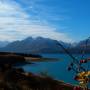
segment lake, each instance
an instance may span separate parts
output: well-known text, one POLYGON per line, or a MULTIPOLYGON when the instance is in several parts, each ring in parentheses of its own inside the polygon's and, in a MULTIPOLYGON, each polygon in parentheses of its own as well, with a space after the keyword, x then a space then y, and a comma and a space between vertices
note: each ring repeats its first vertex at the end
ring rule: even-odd
MULTIPOLYGON (((36 74, 40 74, 40 72, 47 72, 49 76, 53 77, 54 79, 61 80, 67 83, 75 84, 79 83, 78 82, 74 80, 75 72, 73 71, 69 71, 67 70, 68 66, 72 60, 67 54, 42 54, 44 58, 45 57, 51 58, 49 57, 54 58, 59 58, 60 60, 59 61, 55 61, 51 62, 50 61, 46 62, 33 62, 36 64, 29 64, 31 65, 28 64, 23 66, 24 70, 28 72, 32 72, 36 74)), ((86 65, 83 66, 87 68, 87 66, 90 70, 90 66, 89 65, 90 63, 89 63, 86 65)), ((77 58, 81 58, 81 55, 73 55, 77 58)), ((84 56, 89 58, 90 55, 89 54, 87 55, 84 56)))

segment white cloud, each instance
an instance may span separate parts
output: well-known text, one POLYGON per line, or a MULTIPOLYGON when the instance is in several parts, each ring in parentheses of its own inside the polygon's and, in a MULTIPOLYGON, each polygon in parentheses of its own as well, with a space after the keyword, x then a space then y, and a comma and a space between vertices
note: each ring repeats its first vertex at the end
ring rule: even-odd
POLYGON ((18 40, 18 39, 20 40, 26 37, 31 36, 35 37, 39 36, 46 37, 59 40, 68 41, 72 41, 66 34, 58 32, 56 32, 56 28, 54 28, 49 25, 42 24, 40 20, 33 20, 31 16, 24 11, 23 10, 18 3, 14 2, 14 1, 10 3, 9 1, 11 0, 7 0, 7 2, 4 1, 6 0, 2 0, 5 2, 0 2, 0 22, 1 20, 0 25, 0 40, 10 40, 10 41, 14 40, 18 40))

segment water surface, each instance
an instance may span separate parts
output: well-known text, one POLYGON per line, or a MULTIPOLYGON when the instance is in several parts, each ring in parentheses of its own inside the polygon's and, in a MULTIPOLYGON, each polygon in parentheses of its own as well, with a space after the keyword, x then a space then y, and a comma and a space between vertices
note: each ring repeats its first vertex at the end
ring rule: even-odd
MULTIPOLYGON (((69 64, 72 60, 67 54, 42 54, 44 58, 45 57, 51 58, 49 57, 54 58, 59 58, 60 60, 59 61, 55 61, 51 62, 50 61, 46 62, 35 62, 35 64, 29 65, 27 65, 23 66, 24 70, 28 72, 32 72, 36 74, 39 74, 41 72, 47 72, 48 74, 49 75, 55 79, 60 80, 61 80, 68 83, 77 84, 77 83, 74 79, 75 74, 76 76, 75 72, 71 71, 69 72, 67 69, 67 68, 69 64)), ((81 56, 81 55, 74 55, 77 59, 82 57, 81 56)), ((87 67, 90 68, 89 66, 89 62, 88 65, 85 65, 86 69, 87 67)), ((89 55, 85 55, 85 57, 89 57, 89 55)))

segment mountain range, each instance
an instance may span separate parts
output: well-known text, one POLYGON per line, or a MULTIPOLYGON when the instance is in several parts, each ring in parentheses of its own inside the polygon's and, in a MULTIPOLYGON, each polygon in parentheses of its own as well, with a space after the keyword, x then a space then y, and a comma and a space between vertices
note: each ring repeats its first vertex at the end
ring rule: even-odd
POLYGON ((0 41, 0 48, 4 47, 10 43, 7 41, 0 41))
POLYGON ((85 49, 86 45, 85 47, 86 40, 83 40, 79 42, 76 44, 67 43, 62 41, 53 40, 48 38, 39 37, 35 38, 29 37, 25 39, 20 41, 18 40, 19 41, 7 42, 9 41, 5 42, 7 41, 0 42, 0 52, 11 52, 26 53, 33 53, 31 54, 35 53, 33 54, 37 53, 35 54, 40 53, 65 53, 65 51, 61 48, 63 47, 61 47, 56 43, 59 43, 63 45, 66 49, 73 53, 80 53, 84 50, 89 53, 90 51, 90 40, 88 43, 87 49, 86 47, 85 49))

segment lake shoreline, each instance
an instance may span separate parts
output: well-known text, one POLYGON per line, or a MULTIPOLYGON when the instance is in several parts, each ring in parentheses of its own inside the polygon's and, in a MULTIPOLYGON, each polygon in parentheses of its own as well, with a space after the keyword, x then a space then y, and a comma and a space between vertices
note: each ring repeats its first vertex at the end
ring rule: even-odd
POLYGON ((38 58, 34 57, 36 58, 32 57, 25 57, 25 60, 28 62, 51 62, 60 61, 60 59, 56 58, 43 58, 45 57, 41 58, 38 58))
POLYGON ((68 83, 65 83, 61 81, 55 80, 52 78, 48 76, 46 76, 36 75, 30 72, 29 73, 25 72, 22 68, 14 68, 10 65, 6 64, 8 65, 3 65, 3 67, 0 67, 0 89, 7 90, 38 90, 36 89, 41 90, 73 90, 74 87, 76 87, 68 83))

